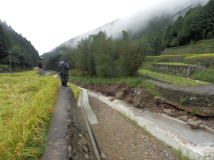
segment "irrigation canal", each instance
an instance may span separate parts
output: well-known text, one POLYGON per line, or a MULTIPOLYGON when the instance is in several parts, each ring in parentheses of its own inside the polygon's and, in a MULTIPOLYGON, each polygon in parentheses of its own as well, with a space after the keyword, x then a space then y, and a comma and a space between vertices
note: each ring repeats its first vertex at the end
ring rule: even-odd
POLYGON ((171 146, 176 149, 180 149, 192 159, 202 160, 207 159, 214 159, 214 135, 210 133, 205 132, 199 129, 198 130, 194 130, 188 125, 182 121, 172 118, 164 114, 160 114, 154 113, 148 111, 140 112, 138 108, 127 106, 123 101, 119 100, 109 101, 110 98, 92 91, 81 88, 83 90, 82 95, 79 100, 84 102, 82 107, 88 112, 87 117, 90 123, 98 123, 96 116, 90 108, 88 102, 88 95, 95 97, 112 107, 114 109, 124 114, 129 117, 147 130, 153 135, 167 144, 171 146))

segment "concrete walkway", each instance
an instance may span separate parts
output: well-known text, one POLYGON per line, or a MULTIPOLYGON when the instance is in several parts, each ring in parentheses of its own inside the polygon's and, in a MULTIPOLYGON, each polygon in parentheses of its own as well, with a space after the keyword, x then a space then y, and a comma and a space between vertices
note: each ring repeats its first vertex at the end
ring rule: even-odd
POLYGON ((71 92, 70 87, 61 87, 59 90, 58 96, 55 108, 55 112, 52 118, 51 123, 49 130, 48 137, 47 145, 44 154, 43 152, 42 160, 68 160, 68 154, 67 149, 65 135, 66 137, 67 128, 66 124, 67 120, 68 110, 70 106, 69 95, 71 94, 68 92, 71 92))
POLYGON ((180 90, 194 93, 197 92, 199 94, 205 94, 206 92, 206 95, 214 95, 214 85, 201 86, 187 87, 183 87, 170 84, 162 83, 157 81, 151 80, 144 80, 146 81, 157 85, 158 86, 162 87, 163 88, 170 88, 176 90, 180 90))

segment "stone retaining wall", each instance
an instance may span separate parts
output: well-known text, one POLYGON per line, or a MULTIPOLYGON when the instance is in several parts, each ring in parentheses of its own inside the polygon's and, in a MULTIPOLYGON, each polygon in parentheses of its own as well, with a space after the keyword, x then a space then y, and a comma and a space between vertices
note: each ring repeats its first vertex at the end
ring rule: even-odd
POLYGON ((196 66, 191 66, 191 67, 186 65, 175 65, 159 64, 152 64, 152 66, 151 71, 160 73, 174 75, 183 77, 187 77, 188 69, 189 69, 189 75, 190 77, 193 73, 202 71, 204 71, 196 66), (190 67, 190 69, 188 68, 190 67))
POLYGON ((158 88, 161 93, 161 97, 162 97, 172 102, 187 106, 188 107, 196 109, 202 109, 209 108, 214 109, 214 95, 208 95, 204 94, 204 95, 196 93, 194 93, 183 91, 171 89, 167 89, 159 87, 158 88))

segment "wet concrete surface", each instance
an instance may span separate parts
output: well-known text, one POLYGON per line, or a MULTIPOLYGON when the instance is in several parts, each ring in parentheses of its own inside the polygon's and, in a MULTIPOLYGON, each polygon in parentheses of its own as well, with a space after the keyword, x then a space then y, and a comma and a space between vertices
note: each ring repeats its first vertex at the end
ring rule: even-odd
POLYGON ((184 87, 174 85, 170 84, 162 83, 157 81, 151 80, 144 80, 146 81, 157 85, 158 86, 159 86, 163 88, 170 88, 175 90, 179 90, 195 93, 197 91, 198 94, 204 94, 206 92, 207 94, 205 95, 214 95, 214 85, 200 86, 184 87))
POLYGON ((65 136, 66 136, 67 129, 66 122, 67 122, 68 110, 70 106, 69 95, 71 94, 68 92, 71 92, 70 87, 61 87, 59 90, 58 96, 55 108, 54 114, 52 118, 51 123, 49 130, 47 144, 46 148, 44 154, 43 152, 42 160, 68 160, 68 154, 65 136))
POLYGON ((89 103, 88 94, 86 89, 82 88, 79 89, 82 89, 81 97, 83 105, 87 118, 91 125, 92 124, 97 124, 98 120, 97 122, 97 118, 90 106, 89 103))
MULTIPOLYGON (((173 118, 163 115, 146 111, 142 112, 139 108, 133 107, 127 104, 120 100, 114 100, 113 102, 109 101, 110 98, 103 95, 99 94, 99 99, 113 108, 124 114, 136 122, 147 130, 152 134, 169 145, 176 149, 179 149, 183 151, 183 154, 187 154, 190 158, 195 159, 204 159, 205 157, 209 160, 214 158, 214 138, 213 134, 208 133, 198 129, 194 130, 188 125, 183 122, 173 118)), ((97 97, 97 93, 92 91, 88 91, 90 96, 97 97)))

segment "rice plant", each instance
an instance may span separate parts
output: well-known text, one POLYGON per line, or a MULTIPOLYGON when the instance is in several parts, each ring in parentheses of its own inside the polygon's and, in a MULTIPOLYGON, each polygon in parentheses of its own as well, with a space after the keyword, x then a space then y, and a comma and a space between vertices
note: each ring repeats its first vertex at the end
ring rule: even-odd
POLYGON ((47 76, 41 77, 37 76, 35 71, 31 71, 29 72, 25 72, 10 74, 1 74, 0 77, 0 143, 0 155, 1 159, 6 160, 29 159, 39 159, 41 156, 44 149, 48 130, 49 123, 51 119, 53 113, 58 90, 59 86, 59 79, 52 77, 47 76))

